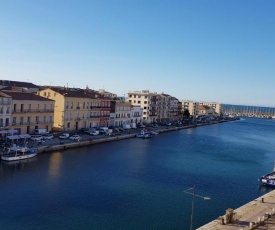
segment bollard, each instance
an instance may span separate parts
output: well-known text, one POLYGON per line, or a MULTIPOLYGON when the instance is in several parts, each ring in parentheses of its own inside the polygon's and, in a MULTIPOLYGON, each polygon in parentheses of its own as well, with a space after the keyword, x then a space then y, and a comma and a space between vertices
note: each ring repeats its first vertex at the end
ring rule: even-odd
POLYGON ((264 198, 262 196, 261 201, 263 204, 264 202, 264 198))
POLYGON ((221 220, 221 225, 225 225, 224 218, 223 216, 221 220))
POLYGON ((250 222, 249 225, 249 229, 253 229, 253 222, 250 222))

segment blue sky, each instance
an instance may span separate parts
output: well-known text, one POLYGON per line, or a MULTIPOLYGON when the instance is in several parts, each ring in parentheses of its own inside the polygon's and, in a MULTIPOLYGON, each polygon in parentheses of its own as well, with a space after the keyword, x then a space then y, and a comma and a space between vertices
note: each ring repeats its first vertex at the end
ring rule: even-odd
POLYGON ((0 79, 26 81, 43 85, 55 85, 84 88, 88 86, 93 89, 103 88, 119 95, 127 95, 127 91, 147 89, 159 93, 164 92, 174 96, 181 100, 185 99, 237 104, 268 106, 275 107, 275 1, 271 0, 119 0, 74 0, 53 0, 0 0, 0 79))

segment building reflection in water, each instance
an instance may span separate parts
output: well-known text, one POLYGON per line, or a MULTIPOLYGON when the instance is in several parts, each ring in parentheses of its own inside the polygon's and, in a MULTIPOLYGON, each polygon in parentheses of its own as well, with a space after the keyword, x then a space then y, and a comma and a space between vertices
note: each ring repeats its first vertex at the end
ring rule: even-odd
POLYGON ((52 154, 50 158, 49 173, 48 172, 50 178, 51 177, 58 177, 60 174, 60 169, 62 161, 62 153, 58 152, 56 152, 52 154))

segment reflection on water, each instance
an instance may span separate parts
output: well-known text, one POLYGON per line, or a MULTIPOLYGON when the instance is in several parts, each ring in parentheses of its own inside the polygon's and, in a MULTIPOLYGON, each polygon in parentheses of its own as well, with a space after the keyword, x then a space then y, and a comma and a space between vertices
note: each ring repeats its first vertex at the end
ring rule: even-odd
POLYGON ((194 216, 194 227, 196 228, 223 214, 227 208, 237 208, 273 189, 263 186, 259 186, 258 178, 267 173, 273 168, 275 143, 275 123, 270 121, 251 119, 246 120, 165 133, 150 139, 141 139, 133 138, 126 140, 89 146, 78 149, 70 149, 63 152, 57 152, 41 154, 34 159, 29 159, 25 162, 4 163, 0 161, 0 197, 6 197, 1 200, 0 217, 0 223, 1 229, 13 230, 42 229, 127 229, 135 230, 142 229, 187 229, 190 222, 191 203, 190 196, 186 196, 181 192, 195 185, 200 194, 211 197, 211 202, 205 202, 201 199, 196 200, 194 216))
POLYGON ((50 158, 49 167, 48 175, 51 177, 58 177, 60 174, 60 169, 62 161, 62 153, 58 152, 54 152, 56 153, 51 154, 50 158))

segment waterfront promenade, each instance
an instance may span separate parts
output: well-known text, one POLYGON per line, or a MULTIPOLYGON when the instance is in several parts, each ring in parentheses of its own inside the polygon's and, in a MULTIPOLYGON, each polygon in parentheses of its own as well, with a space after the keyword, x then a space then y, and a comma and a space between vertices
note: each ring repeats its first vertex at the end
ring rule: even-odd
MULTIPOLYGON (((76 148, 84 146, 102 143, 106 142, 115 141, 132 138, 136 136, 136 134, 140 133, 140 129, 134 129, 129 130, 126 130, 122 132, 117 135, 108 136, 104 135, 93 136, 84 134, 81 134, 81 136, 80 141, 72 141, 68 139, 64 140, 60 140, 57 138, 52 139, 54 140, 48 140, 39 145, 36 142, 34 147, 38 148, 38 153, 54 151, 59 150, 64 150, 72 148, 76 148)), ((224 122, 233 121, 237 120, 233 118, 230 118, 230 119, 218 121, 207 122, 207 123, 192 124, 176 127, 178 126, 159 126, 154 128, 150 127, 148 127, 149 129, 153 131, 157 131, 159 133, 163 133, 180 130, 184 129, 195 128, 203 126, 216 124, 224 122)))
POLYGON ((200 230, 239 230, 244 229, 242 230, 251 229, 275 229, 275 190, 270 192, 244 205, 233 211, 234 220, 230 223, 226 223, 222 224, 223 220, 222 219, 226 220, 226 215, 219 217, 213 221, 197 229, 200 230))

